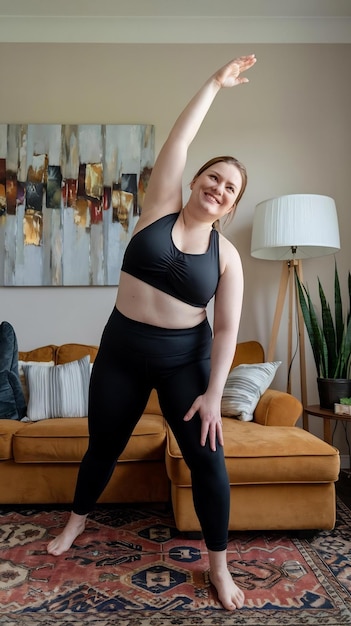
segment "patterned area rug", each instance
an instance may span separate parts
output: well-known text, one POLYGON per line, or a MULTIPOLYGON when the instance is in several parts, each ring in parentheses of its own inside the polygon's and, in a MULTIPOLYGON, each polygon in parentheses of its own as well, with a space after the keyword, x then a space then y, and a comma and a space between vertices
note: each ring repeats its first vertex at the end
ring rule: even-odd
POLYGON ((0 626, 113 626, 224 626, 241 625, 245 626, 315 624, 332 626, 351 625, 351 512, 338 501, 337 524, 333 532, 321 532, 309 539, 286 533, 234 533, 230 536, 229 557, 231 572, 246 594, 245 607, 234 614, 222 609, 209 582, 207 573, 208 563, 205 547, 201 538, 192 538, 177 532, 170 510, 155 506, 98 508, 90 518, 84 535, 80 536, 69 552, 57 558, 48 555, 45 548, 48 541, 65 523, 67 512, 57 509, 53 511, 27 508, 16 512, 0 510, 0 626))

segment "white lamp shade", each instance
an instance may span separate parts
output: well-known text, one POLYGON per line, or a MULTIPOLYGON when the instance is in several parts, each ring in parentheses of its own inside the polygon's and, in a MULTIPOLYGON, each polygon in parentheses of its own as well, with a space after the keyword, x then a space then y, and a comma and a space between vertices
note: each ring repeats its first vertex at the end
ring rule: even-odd
POLYGON ((311 194, 293 194, 270 199, 259 203, 255 209, 251 245, 251 255, 257 258, 269 260, 283 260, 300 259, 323 256, 337 252, 340 248, 338 221, 335 203, 333 199, 326 196, 311 194))

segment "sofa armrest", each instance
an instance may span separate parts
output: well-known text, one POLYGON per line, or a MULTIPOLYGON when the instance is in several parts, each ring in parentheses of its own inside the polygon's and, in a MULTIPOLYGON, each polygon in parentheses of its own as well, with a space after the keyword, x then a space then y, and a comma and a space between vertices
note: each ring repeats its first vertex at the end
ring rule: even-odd
POLYGON ((271 389, 269 389, 261 396, 254 413, 254 421, 262 425, 271 426, 294 426, 302 413, 302 404, 297 398, 288 393, 271 389))

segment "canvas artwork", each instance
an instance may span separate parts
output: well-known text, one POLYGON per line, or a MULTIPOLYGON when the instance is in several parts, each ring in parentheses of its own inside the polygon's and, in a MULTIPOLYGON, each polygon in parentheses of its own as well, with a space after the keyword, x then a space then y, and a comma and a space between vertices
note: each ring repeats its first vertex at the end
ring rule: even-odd
POLYGON ((4 286, 63 286, 118 285, 123 255, 135 224, 142 210, 143 200, 154 161, 154 125, 120 125, 0 124, 0 284, 4 286))

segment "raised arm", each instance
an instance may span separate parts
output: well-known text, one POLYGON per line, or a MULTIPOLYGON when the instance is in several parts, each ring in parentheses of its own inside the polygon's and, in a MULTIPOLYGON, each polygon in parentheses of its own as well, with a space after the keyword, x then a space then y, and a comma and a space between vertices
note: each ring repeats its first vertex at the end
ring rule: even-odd
POLYGON ((214 73, 205 83, 190 101, 175 122, 156 160, 149 183, 144 201, 142 215, 140 220, 147 222, 166 214, 179 211, 182 205, 182 178, 185 166, 188 149, 196 135, 218 91, 222 88, 235 86, 248 82, 248 79, 240 75, 253 66, 256 61, 254 54, 236 58, 225 65, 214 73))

